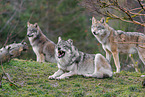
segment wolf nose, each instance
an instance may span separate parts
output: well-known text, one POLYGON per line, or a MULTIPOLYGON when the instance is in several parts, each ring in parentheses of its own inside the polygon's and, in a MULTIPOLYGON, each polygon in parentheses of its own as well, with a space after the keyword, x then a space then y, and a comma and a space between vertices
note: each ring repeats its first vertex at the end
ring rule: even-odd
POLYGON ((94 31, 93 34, 96 35, 98 34, 94 31))
POLYGON ((58 46, 58 50, 61 50, 60 46, 59 48, 58 46))

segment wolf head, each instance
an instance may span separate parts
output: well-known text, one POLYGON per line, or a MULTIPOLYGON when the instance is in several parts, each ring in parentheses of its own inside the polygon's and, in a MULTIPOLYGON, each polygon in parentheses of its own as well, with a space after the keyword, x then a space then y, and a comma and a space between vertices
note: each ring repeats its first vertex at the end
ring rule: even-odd
POLYGON ((69 64, 72 60, 72 59, 78 55, 78 51, 73 45, 73 41, 70 39, 69 39, 66 41, 62 40, 60 36, 58 39, 58 42, 55 48, 55 57, 57 61, 60 61, 58 62, 64 65, 69 65, 69 64))
POLYGON ((93 35, 97 38, 99 42, 101 42, 110 34, 107 28, 106 29, 106 25, 105 18, 103 18, 99 21, 97 21, 93 16, 92 20, 92 24, 91 29, 93 35))
POLYGON ((22 51, 27 51, 28 50, 28 46, 26 42, 22 41, 21 43, 15 43, 15 42, 12 44, 6 46, 7 50, 9 46, 10 48, 11 46, 10 51, 16 48, 22 48, 22 51))
POLYGON ((27 43, 22 41, 21 43, 14 43, 7 46, 6 45, 6 49, 8 49, 8 47, 12 47, 9 49, 9 53, 13 56, 11 57, 16 57, 20 55, 20 54, 17 53, 21 53, 23 51, 27 51, 28 50, 28 46, 27 43))
POLYGON ((39 31, 40 29, 37 23, 33 24, 30 24, 28 21, 27 23, 27 28, 28 26, 27 31, 27 36, 29 37, 33 37, 34 38, 38 36, 39 35, 39 31))

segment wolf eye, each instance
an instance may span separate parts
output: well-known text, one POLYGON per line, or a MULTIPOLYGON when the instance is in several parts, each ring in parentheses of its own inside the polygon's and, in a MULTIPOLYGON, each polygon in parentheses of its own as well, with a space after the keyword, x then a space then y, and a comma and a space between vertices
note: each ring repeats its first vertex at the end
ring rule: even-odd
POLYGON ((63 47, 66 47, 66 45, 63 45, 63 47))
POLYGON ((32 32, 33 32, 33 30, 29 30, 32 32))
POLYGON ((97 26, 91 26, 91 28, 95 28, 97 26))

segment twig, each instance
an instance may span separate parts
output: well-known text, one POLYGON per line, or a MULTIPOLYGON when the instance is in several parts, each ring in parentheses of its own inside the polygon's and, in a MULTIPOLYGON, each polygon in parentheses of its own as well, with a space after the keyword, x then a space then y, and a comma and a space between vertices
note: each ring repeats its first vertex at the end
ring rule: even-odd
MULTIPOLYGON (((127 11, 134 11, 139 9, 143 9, 139 7, 140 8, 135 8, 127 11)), ((145 8, 144 6, 143 8, 145 8)))
MULTIPOLYGON (((24 27, 19 30, 19 32, 18 32, 9 39, 12 39, 13 38, 23 31, 26 27, 25 25, 24 27)), ((29 21, 30 21, 34 13, 34 11, 33 11, 30 16, 28 20, 29 21)), ((25 36, 25 38, 26 38, 26 37, 25 36)))
POLYGON ((121 17, 116 16, 118 15, 113 14, 108 11, 107 15, 108 14, 110 17, 112 15, 115 19, 119 19, 126 22, 137 24, 145 27, 145 23, 141 23, 137 21, 133 20, 134 21, 127 20, 121 17))
POLYGON ((15 16, 17 12, 16 9, 14 13, 6 23, 2 29, 1 28, 0 33, 6 28, 9 23, 15 16))
POLYGON ((114 5, 127 15, 129 17, 132 22, 133 20, 131 16, 128 12, 129 11, 127 11, 122 7, 117 3, 119 2, 114 2, 117 4, 114 4, 114 5))
POLYGON ((145 49, 145 46, 138 46, 140 47, 145 49))
POLYGON ((0 78, 0 88, 2 88, 2 84, 3 72, 0 78))
POLYGON ((10 83, 15 85, 17 87, 21 87, 19 86, 15 83, 11 81, 5 72, 2 64, 2 60, 1 62, 1 66, 4 74, 10 83))
POLYGON ((7 37, 6 41, 5 42, 4 47, 6 45, 9 39, 12 34, 11 32, 7 37))
POLYGON ((145 16, 145 14, 141 14, 135 13, 130 12, 130 14, 133 14, 137 16, 145 16))
POLYGON ((109 2, 105 0, 84 0, 84 4, 83 1, 81 5, 85 6, 88 9, 92 12, 95 13, 95 12, 103 16, 112 18, 113 19, 119 19, 119 20, 131 23, 137 24, 142 26, 145 27, 145 23, 143 23, 139 21, 135 20, 135 18, 133 17, 140 16, 145 16, 145 14, 141 13, 141 11, 133 12, 134 11, 139 10, 137 9, 145 10, 144 4, 143 3, 142 5, 140 0, 137 1, 140 3, 140 7, 136 8, 133 8, 129 10, 127 9, 129 8, 125 8, 121 6, 118 2, 118 0, 109 0, 109 2), (126 17, 122 17, 114 13, 113 14, 111 13, 109 15, 108 11, 109 13, 109 8, 112 13, 113 10, 119 11, 117 12, 121 12, 127 15, 126 17))
POLYGON ((145 43, 135 42, 120 42, 114 41, 114 43, 127 44, 145 44, 145 43))
POLYGON ((141 0, 137 0, 143 10, 145 11, 144 7, 143 6, 140 1, 141 0))
POLYGON ((132 55, 130 54, 129 56, 131 60, 132 61, 136 72, 140 72, 138 70, 138 63, 137 65, 132 55))

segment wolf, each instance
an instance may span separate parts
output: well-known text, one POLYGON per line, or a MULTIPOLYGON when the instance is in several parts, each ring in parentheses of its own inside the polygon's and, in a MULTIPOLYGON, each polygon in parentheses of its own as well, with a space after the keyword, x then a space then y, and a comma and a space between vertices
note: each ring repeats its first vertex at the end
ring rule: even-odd
POLYGON ((135 32, 126 32, 119 30, 115 30, 111 27, 105 22, 105 18, 103 18, 99 21, 96 20, 95 17, 92 17, 92 21, 91 30, 92 33, 96 38, 102 45, 102 46, 106 53, 106 59, 108 59, 110 63, 111 57, 112 54, 113 56, 114 62, 117 69, 115 73, 119 73, 120 72, 120 68, 119 53, 124 53, 128 54, 127 53, 131 54, 138 53, 139 57, 142 61, 145 66, 145 49, 141 47, 143 47, 145 46, 144 42, 145 44, 145 35, 141 33, 135 32))
POLYGON ((5 46, 0 49, 0 62, 6 62, 13 58, 15 58, 19 56, 20 56, 21 52, 23 51, 27 51, 28 49, 27 43, 26 42, 23 42, 19 43, 15 43, 5 46))
POLYGON ((47 38, 42 32, 40 28, 37 23, 33 24, 30 24, 28 21, 27 23, 27 28, 28 26, 27 31, 27 35, 33 50, 37 57, 37 61, 39 62, 43 62, 47 61, 52 63, 56 63, 55 57, 54 54, 55 50, 54 52, 55 46, 56 44, 47 38))
POLYGON ((58 39, 58 42, 55 48, 55 57, 57 61, 58 71, 53 74, 54 75, 47 77, 50 79, 64 79, 74 75, 82 75, 86 77, 92 77, 101 78, 112 77, 113 73, 111 67, 111 66, 107 60, 106 61, 105 57, 100 54, 89 54, 79 51, 78 50, 73 44, 73 41, 70 39, 69 39, 66 41, 62 40, 60 36, 58 39))
POLYGON ((12 44, 6 46, 7 50, 9 46, 10 47, 9 52, 12 56, 10 57, 15 58, 19 56, 20 56, 21 52, 23 51, 27 51, 28 50, 28 46, 27 43, 22 41, 21 43, 15 43, 15 42, 12 44))

